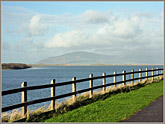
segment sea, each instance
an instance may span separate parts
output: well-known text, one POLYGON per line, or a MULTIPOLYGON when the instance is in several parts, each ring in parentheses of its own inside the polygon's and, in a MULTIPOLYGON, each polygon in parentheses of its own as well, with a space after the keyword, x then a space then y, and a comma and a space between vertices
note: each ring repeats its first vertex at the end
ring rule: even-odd
MULTIPOLYGON (((135 65, 112 65, 110 66, 37 66, 33 68, 17 70, 2 70, 2 82, 1 87, 2 85, 2 91, 11 89, 20 88, 22 83, 23 82, 27 81, 27 86, 34 86, 41 85, 50 84, 51 80, 55 79, 56 83, 60 83, 68 81, 71 81, 73 77, 76 77, 76 79, 81 79, 88 78, 91 73, 94 77, 98 76, 102 76, 102 75, 105 71, 106 75, 113 74, 115 70, 116 73, 122 73, 123 69, 124 71, 129 72, 133 69, 135 70, 133 71, 138 71, 140 67, 143 70, 147 69, 146 68, 150 69, 154 68, 154 69, 163 67, 163 65, 141 65, 143 66, 135 65)), ((32 90, 27 92, 27 101, 35 100, 38 99, 43 98, 50 97, 50 88, 46 88, 44 89, 32 90)), ((17 93, 6 95, 1 97, 2 103, 2 107, 4 107, 16 104, 21 103, 21 92, 18 93, 17 93)), ((59 95, 67 93, 72 92, 72 85, 70 84, 71 85, 59 86, 61 87, 56 87, 55 94, 59 95)), ((43 106, 47 106, 51 103, 49 102, 50 101, 46 102, 35 104, 28 106, 28 109, 36 109, 43 106)), ((77 90, 79 90, 89 88, 89 81, 78 83, 77 82, 76 88, 77 86, 77 90)), ((97 79, 99 80, 94 80, 93 85, 95 86, 102 85, 102 79, 97 79)), ((106 79, 106 83, 113 83, 113 77, 106 79)), ((65 97, 67 98, 62 98, 57 100, 57 102, 61 102, 70 97, 65 97)), ((122 80, 122 76, 118 76, 116 81, 120 81, 122 80)), ((132 75, 127 75, 126 79, 130 79, 132 75)), ((135 78, 139 76, 138 74, 134 74, 135 78)), ((146 73, 142 73, 142 77, 146 75, 146 73)), ((147 75, 151 75, 150 71, 147 75)), ((153 73, 156 74, 156 72, 153 73)))

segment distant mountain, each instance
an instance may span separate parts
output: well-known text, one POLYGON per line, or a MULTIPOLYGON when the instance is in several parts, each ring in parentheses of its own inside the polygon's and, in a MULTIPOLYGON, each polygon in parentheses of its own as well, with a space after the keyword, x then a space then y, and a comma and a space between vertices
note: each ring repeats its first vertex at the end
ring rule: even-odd
POLYGON ((116 60, 115 56, 105 55, 98 54, 89 52, 73 52, 71 53, 70 53, 59 56, 52 57, 46 58, 38 62, 38 64, 78 64, 82 65, 95 64, 113 64, 117 61, 116 60))

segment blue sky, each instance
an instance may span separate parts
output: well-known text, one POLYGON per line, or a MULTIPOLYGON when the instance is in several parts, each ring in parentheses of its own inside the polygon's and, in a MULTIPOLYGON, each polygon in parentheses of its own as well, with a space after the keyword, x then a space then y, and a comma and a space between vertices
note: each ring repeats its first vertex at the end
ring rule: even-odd
POLYGON ((110 55, 123 56, 122 61, 124 64, 130 63, 145 64, 147 63, 152 64, 156 63, 161 64, 163 63, 163 2, 1 2, 2 9, 1 13, 2 17, 2 36, 1 40, 2 44, 2 63, 7 62, 36 63, 41 60, 48 57, 61 55, 69 52, 84 51, 110 55))
POLYGON ((160 12, 158 11, 162 10, 163 4, 163 2, 2 2, 2 6, 8 6, 23 7, 36 12, 46 14, 58 14, 62 13, 69 12, 73 13, 78 14, 88 9, 103 11, 109 10, 110 9, 114 11, 116 11, 120 9, 126 10, 127 9, 128 11, 128 8, 132 10, 141 11, 149 11, 160 12))

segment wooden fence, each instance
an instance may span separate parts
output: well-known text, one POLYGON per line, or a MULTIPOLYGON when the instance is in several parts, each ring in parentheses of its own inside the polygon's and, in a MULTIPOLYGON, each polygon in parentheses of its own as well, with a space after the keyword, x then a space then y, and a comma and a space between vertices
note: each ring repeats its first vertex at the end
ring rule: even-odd
POLYGON ((55 100, 66 97, 71 96, 72 96, 74 102, 75 100, 76 102, 76 95, 81 93, 89 91, 89 97, 92 98, 93 96, 93 90, 95 89, 102 88, 104 92, 105 91, 107 86, 112 86, 112 84, 115 88, 117 84, 121 84, 126 85, 126 82, 130 82, 134 85, 134 81, 137 80, 141 81, 143 79, 153 78, 151 79, 153 80, 155 76, 163 75, 163 68, 159 68, 148 70, 146 67, 146 70, 139 69, 139 71, 135 71, 133 70, 130 72, 123 71, 123 73, 116 74, 118 73, 114 72, 114 74, 108 75, 107 76, 104 72, 102 76, 93 77, 93 74, 90 74, 88 78, 76 80, 76 77, 74 77, 73 76, 72 81, 70 81, 59 83, 55 83, 55 79, 54 78, 51 82, 51 84, 35 86, 27 86, 27 82, 23 82, 21 86, 21 88, 6 90, 7 91, 2 91, 2 96, 11 94, 21 92, 22 99, 21 97, 22 103, 17 104, 9 106, 2 108, 2 112, 5 112, 14 109, 22 107, 22 117, 26 117, 27 107, 29 105, 35 104, 48 101, 51 101, 51 110, 55 110, 55 100), (51 97, 44 98, 30 101, 27 101, 27 91, 31 90, 35 90, 42 89, 44 88, 51 88, 51 97), (55 91, 56 87, 66 85, 70 85, 68 84, 72 84, 72 92, 69 93, 56 96, 55 93, 55 91), (86 82, 84 81, 89 81, 89 88, 80 90, 78 92, 76 89, 76 84, 82 82, 86 82), (97 86, 93 87, 93 81, 98 79, 102 79, 103 80, 102 85, 97 86), (109 77, 113 77, 113 83, 108 83, 106 82, 106 78, 111 78, 109 77), (118 76, 122 76, 122 81, 118 81, 117 83, 116 78, 118 76), (136 73, 139 73, 139 77, 138 78, 134 78, 134 74, 136 73), (131 79, 126 80, 126 75, 131 75, 131 79), (146 73, 146 77, 142 77, 142 73, 146 73), (151 72, 151 76, 148 76, 148 72, 151 72), (156 75, 154 75, 154 71, 156 71, 156 75), (158 72, 161 71, 161 73, 158 72))

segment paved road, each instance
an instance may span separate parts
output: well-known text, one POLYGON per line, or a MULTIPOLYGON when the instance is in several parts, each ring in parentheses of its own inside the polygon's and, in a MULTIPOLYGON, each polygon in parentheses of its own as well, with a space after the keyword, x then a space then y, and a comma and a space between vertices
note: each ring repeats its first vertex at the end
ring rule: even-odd
POLYGON ((148 106, 141 110, 137 112, 128 119, 121 122, 163 122, 163 96, 162 96, 160 97, 153 102, 148 106))

